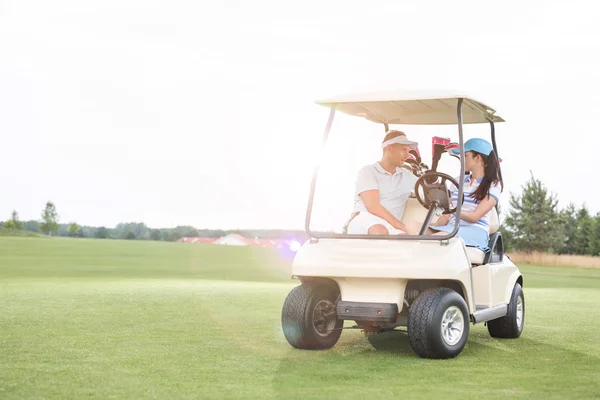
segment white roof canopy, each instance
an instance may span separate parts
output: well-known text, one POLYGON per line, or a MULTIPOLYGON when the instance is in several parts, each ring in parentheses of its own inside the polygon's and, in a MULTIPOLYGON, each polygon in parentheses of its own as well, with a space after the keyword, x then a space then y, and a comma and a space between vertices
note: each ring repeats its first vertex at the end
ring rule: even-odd
POLYGON ((483 123, 488 123, 487 117, 495 122, 505 122, 502 118, 495 115, 495 110, 481 102, 464 95, 435 93, 385 92, 373 93, 349 94, 318 101, 317 103, 351 115, 362 117, 377 123, 417 125, 434 125, 457 124, 458 120, 457 115, 458 99, 463 98, 462 114, 464 124, 483 123))

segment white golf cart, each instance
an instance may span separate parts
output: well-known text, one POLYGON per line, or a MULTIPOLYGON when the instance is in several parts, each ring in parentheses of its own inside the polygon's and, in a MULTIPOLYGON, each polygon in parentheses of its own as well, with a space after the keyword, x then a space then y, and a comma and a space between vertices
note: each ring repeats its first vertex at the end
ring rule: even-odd
POLYGON ((292 268, 293 277, 302 282, 287 295, 282 311, 282 329, 287 340, 293 347, 301 349, 328 349, 336 344, 343 329, 362 329, 369 335, 406 326, 411 348, 420 356, 427 358, 451 358, 457 356, 465 346, 469 333, 470 324, 486 323, 491 336, 499 338, 518 338, 523 330, 525 311, 522 274, 504 253, 496 209, 492 209, 489 252, 466 246, 461 238, 456 237, 458 225, 446 236, 429 236, 424 233, 435 215, 454 212, 459 221, 461 208, 450 209, 448 181, 458 187, 458 199, 463 198, 463 180, 436 171, 438 158, 453 146, 460 149, 460 176, 465 176, 463 124, 488 123, 491 128, 491 140, 497 155, 494 123, 503 121, 492 108, 476 100, 462 96, 410 96, 399 94, 346 95, 317 103, 331 108, 325 134, 326 142, 336 110, 384 125, 386 132, 390 124, 409 125, 437 125, 458 124, 458 143, 434 142, 433 167, 429 169, 417 159, 409 166, 419 178, 405 209, 403 222, 414 220, 423 221, 419 235, 365 235, 311 232, 310 224, 318 167, 313 176, 306 217, 306 230, 311 238, 297 251, 292 268), (355 321, 356 326, 344 327, 344 320, 355 321))

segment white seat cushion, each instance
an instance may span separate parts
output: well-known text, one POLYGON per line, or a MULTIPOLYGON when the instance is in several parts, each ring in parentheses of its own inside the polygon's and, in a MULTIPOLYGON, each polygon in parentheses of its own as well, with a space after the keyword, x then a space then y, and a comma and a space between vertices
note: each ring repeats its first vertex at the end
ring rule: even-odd
POLYGON ((416 198, 411 196, 407 200, 405 210, 402 219, 402 223, 407 223, 411 221, 417 221, 423 223, 425 220, 428 210, 421 205, 416 198))
POLYGON ((491 209, 490 224, 490 235, 494 234, 499 228, 499 217, 496 209, 495 207, 491 209))
POLYGON ((475 247, 466 247, 466 252, 471 264, 479 265, 483 264, 483 263, 486 253, 479 249, 475 247))

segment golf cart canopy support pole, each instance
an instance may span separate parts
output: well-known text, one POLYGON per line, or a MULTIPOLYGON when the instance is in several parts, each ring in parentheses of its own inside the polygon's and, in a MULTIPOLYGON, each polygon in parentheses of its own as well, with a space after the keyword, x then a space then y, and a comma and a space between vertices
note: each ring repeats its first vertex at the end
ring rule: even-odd
MULTIPOLYGON (((498 158, 498 163, 500 159, 499 154, 497 148, 495 134, 495 125, 492 119, 488 118, 487 120, 489 121, 491 130, 491 137, 493 148, 494 151, 497 158, 498 158)), ((500 179, 502 182, 502 175, 500 165, 498 170, 500 179)))
MULTIPOLYGON (((314 237, 313 236, 310 231, 310 220, 311 218, 314 199, 314 195, 316 187, 318 170, 319 170, 320 160, 320 156, 314 169, 312 179, 306 216, 305 221, 305 230, 310 237, 314 237)), ((325 130, 320 155, 325 147, 331 128, 335 113, 335 108, 332 107, 329 116, 327 124, 325 130)))
MULTIPOLYGON (((433 236, 431 235, 380 235, 358 234, 320 233, 310 231, 310 224, 316 187, 318 171, 320 162, 315 166, 313 174, 305 222, 305 230, 310 238, 335 238, 358 239, 383 240, 419 240, 442 241, 451 239, 457 234, 459 227, 461 208, 459 205, 455 215, 456 221, 453 231, 446 235, 433 236)), ((459 184, 458 199, 463 198, 465 168, 464 157, 463 122, 462 107, 464 98, 459 98, 457 105, 457 112, 460 153, 460 165, 461 163, 459 184)), ((322 150, 323 150, 330 132, 336 108, 332 107, 329 116, 322 143, 322 150)))

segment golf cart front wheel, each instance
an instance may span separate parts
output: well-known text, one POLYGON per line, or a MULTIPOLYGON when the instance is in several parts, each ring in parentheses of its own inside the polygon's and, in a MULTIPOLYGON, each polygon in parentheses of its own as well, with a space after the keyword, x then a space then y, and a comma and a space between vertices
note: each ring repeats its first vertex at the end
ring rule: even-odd
POLYGON ((454 290, 447 288, 435 288, 424 291, 411 306, 408 317, 408 336, 411 347, 421 358, 444 359, 456 357, 463 349, 466 344, 469 333, 469 313, 464 299, 454 290))
POLYGON ((329 285, 310 283, 304 283, 291 291, 285 300, 282 311, 282 327, 285 338, 294 348, 309 350, 319 350, 331 348, 336 344, 340 336, 344 321, 337 319, 336 304, 339 294, 338 290, 329 285))
POLYGON ((518 338, 521 334, 524 326, 525 310, 525 306, 524 295, 520 283, 515 283, 508 308, 507 315, 501 318, 490 321, 487 322, 488 331, 491 336, 497 338, 518 338))

